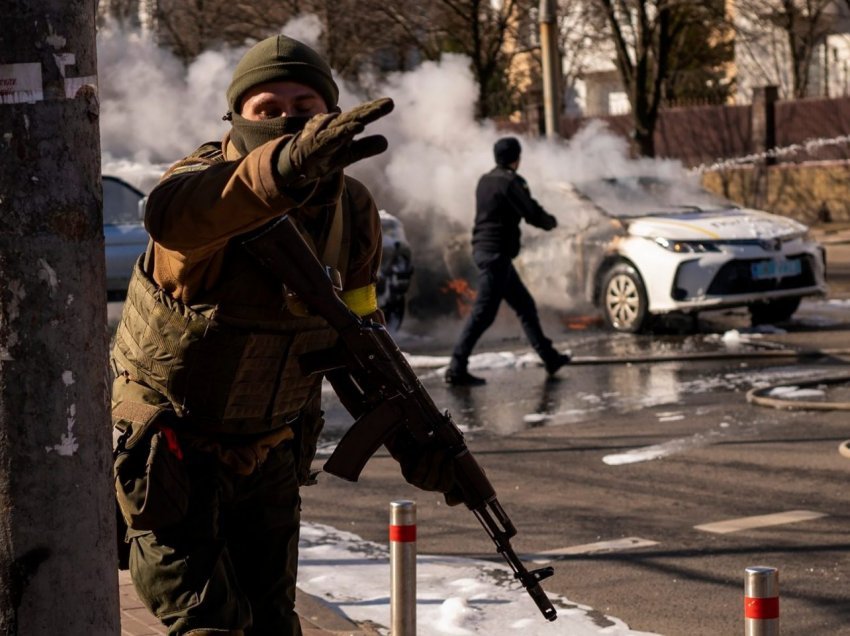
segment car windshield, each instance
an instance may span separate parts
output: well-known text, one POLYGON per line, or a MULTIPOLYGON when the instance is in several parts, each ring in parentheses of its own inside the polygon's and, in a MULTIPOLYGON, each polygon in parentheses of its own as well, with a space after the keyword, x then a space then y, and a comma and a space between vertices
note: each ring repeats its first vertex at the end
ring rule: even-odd
POLYGON ((666 180, 654 177, 627 177, 602 179, 574 184, 574 188, 610 216, 619 217, 674 214, 686 211, 705 211, 731 208, 737 206, 723 198, 705 190, 697 184, 684 180, 666 180))
POLYGON ((104 223, 109 225, 132 224, 140 224, 139 201, 143 198, 143 194, 125 182, 113 177, 103 177, 103 217, 104 223))

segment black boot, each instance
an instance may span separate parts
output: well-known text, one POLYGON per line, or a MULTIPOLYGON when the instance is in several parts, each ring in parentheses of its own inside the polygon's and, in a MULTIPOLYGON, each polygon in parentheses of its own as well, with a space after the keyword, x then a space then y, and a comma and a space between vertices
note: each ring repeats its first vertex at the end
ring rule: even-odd
POLYGON ((571 356, 567 354, 555 352, 553 356, 544 361, 544 365, 547 372, 550 376, 555 374, 560 368, 568 364, 571 360, 571 356))
POLYGON ((444 379, 447 384, 454 386, 478 386, 486 384, 486 379, 471 374, 465 369, 459 371, 449 368, 445 374, 444 379))

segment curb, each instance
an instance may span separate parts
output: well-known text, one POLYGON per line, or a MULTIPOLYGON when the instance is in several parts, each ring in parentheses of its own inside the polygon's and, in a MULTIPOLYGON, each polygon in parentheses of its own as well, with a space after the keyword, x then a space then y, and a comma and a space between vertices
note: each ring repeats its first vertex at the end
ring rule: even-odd
MULTIPOLYGON (((379 632, 369 624, 358 624, 350 620, 344 613, 331 603, 298 588, 296 592, 296 609, 300 617, 304 636, 378 636, 379 632)), ((119 571, 119 588, 121 631, 121 636, 167 636, 167 629, 145 607, 137 596, 128 571, 119 571)))
POLYGON ((296 597, 296 609, 300 617, 304 636, 378 636, 379 632, 368 624, 357 624, 347 617, 338 607, 327 601, 297 588, 296 597))

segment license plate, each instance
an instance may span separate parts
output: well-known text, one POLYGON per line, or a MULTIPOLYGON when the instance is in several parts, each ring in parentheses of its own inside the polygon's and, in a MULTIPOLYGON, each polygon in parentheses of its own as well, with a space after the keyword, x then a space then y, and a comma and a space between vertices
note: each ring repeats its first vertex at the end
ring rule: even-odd
POLYGON ((802 270, 802 262, 798 259, 793 260, 771 260, 761 261, 751 264, 751 272, 752 278, 756 280, 773 279, 797 276, 801 274, 802 270))

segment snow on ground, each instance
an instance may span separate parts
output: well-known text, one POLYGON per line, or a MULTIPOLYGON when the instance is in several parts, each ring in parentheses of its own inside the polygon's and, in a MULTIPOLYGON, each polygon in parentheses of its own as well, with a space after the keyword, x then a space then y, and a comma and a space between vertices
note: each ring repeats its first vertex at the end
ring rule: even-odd
POLYGON ((716 443, 722 434, 717 431, 710 430, 704 433, 698 433, 689 437, 674 439, 658 444, 629 450, 624 452, 604 456, 602 460, 606 465, 622 465, 658 459, 674 454, 716 443))
POLYGON ((706 342, 717 342, 723 345, 729 349, 735 350, 742 345, 751 345, 764 346, 758 340, 765 335, 778 335, 787 333, 787 331, 773 325, 758 325, 752 327, 728 330, 722 334, 708 334, 703 337, 706 342))
MULTIPOLYGON (((575 636, 609 636, 650 634, 632 630, 619 619, 603 616, 589 607, 576 604, 563 597, 549 595, 558 612, 557 621, 547 622, 520 584, 514 580, 510 568, 502 563, 436 555, 419 555, 417 561, 417 633, 421 636, 493 636, 518 633, 528 636, 570 635, 575 636)), ((328 601, 353 620, 360 622, 370 621, 380 627, 381 634, 389 634, 390 616, 389 584, 390 576, 388 546, 366 541, 354 534, 321 524, 303 523, 301 531, 299 570, 299 588, 328 601)))
MULTIPOLYGON (((486 352, 470 356, 468 363, 468 370, 473 371, 514 368, 522 368, 543 365, 535 352, 528 352, 516 353, 508 351, 500 351, 498 352, 486 352)), ((411 355, 405 352, 405 356, 412 368, 430 370, 430 373, 420 374, 420 379, 427 379, 433 377, 442 377, 450 362, 450 356, 411 355)))
POLYGON ((824 397, 826 393, 825 389, 818 388, 810 389, 802 389, 797 386, 781 386, 770 390, 767 395, 771 397, 777 397, 790 400, 794 399, 816 397, 824 397))

